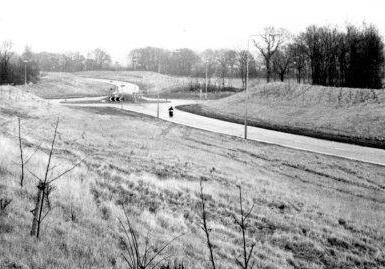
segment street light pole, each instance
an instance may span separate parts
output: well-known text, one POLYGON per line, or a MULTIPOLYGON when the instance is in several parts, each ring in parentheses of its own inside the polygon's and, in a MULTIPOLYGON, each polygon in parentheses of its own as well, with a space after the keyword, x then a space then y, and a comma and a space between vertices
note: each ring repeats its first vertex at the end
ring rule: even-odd
POLYGON ((248 37, 247 43, 246 62, 246 71, 245 90, 245 109, 244 128, 244 139, 247 139, 247 124, 248 124, 247 120, 248 114, 248 89, 249 71, 249 45, 250 37, 248 37))
POLYGON ((27 64, 29 61, 28 60, 24 60, 24 79, 25 83, 24 83, 26 86, 27 82, 27 64))
POLYGON ((205 98, 207 101, 207 96, 208 80, 208 60, 206 60, 205 73, 205 98))
POLYGON ((157 100, 157 118, 159 118, 159 93, 158 91, 157 100))
MULTIPOLYGON (((159 118, 159 92, 158 90, 157 99, 157 118, 159 118)), ((160 57, 158 57, 158 72, 160 75, 160 57)))
POLYGON ((255 35, 249 35, 247 41, 246 61, 246 71, 245 90, 245 106, 244 125, 244 138, 247 139, 247 135, 248 119, 248 106, 249 92, 248 88, 249 76, 249 54, 250 40, 253 36, 257 36, 255 35))

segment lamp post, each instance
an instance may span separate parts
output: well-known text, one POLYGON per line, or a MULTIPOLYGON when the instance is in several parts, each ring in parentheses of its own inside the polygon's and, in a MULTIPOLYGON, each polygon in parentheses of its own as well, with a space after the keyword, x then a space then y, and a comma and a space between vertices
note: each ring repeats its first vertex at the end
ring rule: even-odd
POLYGON ((248 56, 249 50, 249 44, 250 36, 247 41, 247 45, 246 60, 246 71, 245 90, 245 106, 244 125, 244 139, 247 139, 247 127, 248 121, 247 123, 248 111, 248 88, 249 64, 249 54, 248 56))
POLYGON ((207 96, 208 80, 208 61, 206 58, 205 71, 205 98, 207 101, 207 96))
MULTIPOLYGON (((159 108, 160 110, 159 105, 159 92, 158 90, 157 99, 157 118, 159 118, 159 108)), ((158 55, 158 72, 160 75, 160 58, 158 55)))
POLYGON ((159 93, 158 91, 157 98, 157 118, 159 118, 159 93))
POLYGON ((202 99, 202 88, 199 82, 199 96, 200 102, 202 99))
POLYGON ((249 52, 250 40, 253 36, 257 36, 255 35, 249 35, 247 41, 246 63, 246 71, 245 90, 245 106, 244 125, 244 139, 247 139, 247 135, 248 119, 248 103, 249 95, 248 90, 249 72, 249 52))
POLYGON ((29 61, 27 60, 22 61, 24 62, 24 79, 25 83, 24 83, 26 86, 27 82, 27 63, 29 63, 29 61))

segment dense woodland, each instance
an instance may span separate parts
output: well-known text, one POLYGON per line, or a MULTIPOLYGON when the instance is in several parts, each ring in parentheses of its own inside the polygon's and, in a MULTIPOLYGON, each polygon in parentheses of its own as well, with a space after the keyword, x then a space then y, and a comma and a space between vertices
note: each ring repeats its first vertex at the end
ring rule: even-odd
POLYGON ((342 86, 358 88, 381 88, 384 68, 384 44, 377 30, 372 26, 365 26, 360 29, 353 26, 348 26, 345 32, 338 31, 336 28, 318 27, 313 26, 308 28, 306 32, 297 37, 295 42, 295 46, 301 46, 305 45, 306 56, 308 57, 306 65, 310 66, 311 77, 313 84, 333 86, 342 86))
POLYGON ((12 43, 4 42, 0 49, 0 84, 19 84, 24 83, 24 72, 26 67, 27 81, 37 81, 39 74, 39 70, 57 72, 74 72, 92 70, 138 70, 151 71, 178 76, 205 77, 216 77, 222 80, 221 86, 225 87, 225 77, 231 77, 242 78, 243 85, 245 85, 247 70, 250 77, 263 77, 269 82, 274 79, 283 81, 288 78, 295 78, 299 83, 303 82, 327 86, 363 88, 383 88, 382 80, 384 76, 384 45, 382 37, 374 26, 365 24, 360 27, 350 25, 343 29, 332 27, 309 26, 305 31, 294 36, 282 28, 267 27, 260 33, 249 38, 249 50, 238 50, 224 49, 216 50, 208 49, 199 53, 187 48, 176 49, 172 51, 160 48, 150 47, 138 48, 131 51, 129 55, 129 63, 127 67, 123 67, 117 62, 113 63, 109 54, 105 51, 98 48, 90 52, 85 56, 78 52, 58 53, 41 52, 33 54, 28 47, 21 56, 12 53, 12 43))

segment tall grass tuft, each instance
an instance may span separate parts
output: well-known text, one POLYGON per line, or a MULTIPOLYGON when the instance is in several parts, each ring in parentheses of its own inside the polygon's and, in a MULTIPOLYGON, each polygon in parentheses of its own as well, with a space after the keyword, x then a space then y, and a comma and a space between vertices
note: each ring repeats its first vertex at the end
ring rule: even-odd
POLYGON ((140 236, 131 223, 125 210, 123 209, 125 220, 119 218, 119 222, 123 230, 124 237, 121 243, 124 251, 122 254, 122 256, 126 264, 128 269, 153 269, 157 268, 171 258, 172 254, 167 254, 166 251, 170 246, 172 242, 184 235, 182 234, 173 238, 159 247, 154 244, 151 240, 149 231, 144 239, 143 245, 140 236))

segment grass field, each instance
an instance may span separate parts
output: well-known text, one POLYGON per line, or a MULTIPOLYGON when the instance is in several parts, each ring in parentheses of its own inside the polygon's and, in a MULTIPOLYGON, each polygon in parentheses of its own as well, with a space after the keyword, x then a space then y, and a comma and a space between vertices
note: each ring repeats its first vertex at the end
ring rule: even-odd
POLYGON ((91 80, 76 76, 72 74, 68 73, 60 73, 52 72, 50 73, 43 73, 39 83, 28 86, 26 86, 27 90, 36 95, 41 97, 50 99, 55 98, 63 98, 86 97, 90 97, 106 95, 110 93, 110 88, 116 87, 110 84, 91 80))
POLYGON ((385 167, 249 141, 190 128, 133 113, 110 108, 68 108, 50 103, 13 87, 2 87, 0 93, 11 91, 16 94, 10 99, 0 95, 0 198, 10 198, 12 202, 0 215, 0 268, 125 268, 122 258, 122 231, 117 219, 122 216, 122 205, 126 208, 130 219, 141 236, 145 236, 150 229, 152 239, 156 245, 184 232, 182 237, 172 244, 170 261, 182 261, 187 268, 207 268, 208 253, 205 247, 204 235, 200 228, 199 181, 203 179, 207 203, 209 223, 215 247, 214 254, 222 268, 235 268, 234 259, 241 253, 241 235, 231 216, 239 214, 237 185, 242 185, 246 208, 256 204, 251 216, 248 239, 256 242, 254 257, 257 268, 378 268, 385 267, 385 167), (42 148, 33 157, 25 168, 42 176, 56 118, 60 116, 59 131, 54 155, 55 175, 80 159, 85 158, 82 164, 55 183, 55 189, 51 195, 52 211, 44 221, 42 236, 37 240, 29 236, 36 190, 34 177, 28 171, 25 186, 21 189, 18 184, 21 169, 18 165, 17 116, 21 118, 24 149, 28 155, 40 144, 42 148))
MULTIPOLYGON (((384 148, 385 144, 385 92, 380 90, 338 88, 315 86, 292 83, 288 84, 282 83, 260 84, 250 89, 250 95, 248 108, 249 124, 261 127, 323 138, 384 148)), ((181 109, 204 115, 241 123, 244 123, 244 109, 245 93, 243 92, 226 98, 208 102, 201 105, 187 106, 181 109)))

